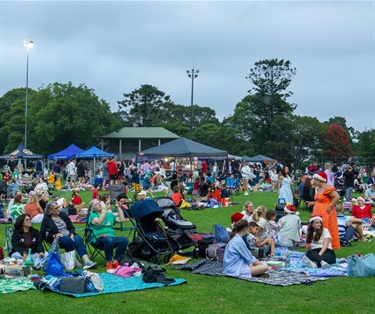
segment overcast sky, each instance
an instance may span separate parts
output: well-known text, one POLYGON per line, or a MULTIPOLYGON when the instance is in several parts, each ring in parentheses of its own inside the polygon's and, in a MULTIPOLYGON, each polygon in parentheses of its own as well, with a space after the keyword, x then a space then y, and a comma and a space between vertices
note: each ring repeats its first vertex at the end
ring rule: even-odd
POLYGON ((359 131, 375 128, 375 1, 237 1, 185 1, 139 1, 135 2, 123 1, 106 2, 90 1, 0 1, 0 97, 12 88, 24 87, 26 83, 26 48, 22 46, 23 40, 32 40, 36 43, 29 53, 29 88, 35 88, 55 82, 65 83, 71 80, 75 86, 83 83, 94 90, 98 97, 109 102, 113 111, 118 110, 117 101, 123 99, 123 93, 129 93, 144 84, 151 84, 166 93, 177 104, 190 105, 191 80, 187 77, 186 70, 199 69, 199 75, 194 84, 194 103, 215 109, 219 119, 232 114, 236 104, 246 95, 251 86, 245 77, 256 61, 274 58, 290 60, 298 72, 289 88, 295 94, 288 100, 298 105, 295 114, 316 117, 323 122, 334 116, 345 116, 348 125, 359 131))

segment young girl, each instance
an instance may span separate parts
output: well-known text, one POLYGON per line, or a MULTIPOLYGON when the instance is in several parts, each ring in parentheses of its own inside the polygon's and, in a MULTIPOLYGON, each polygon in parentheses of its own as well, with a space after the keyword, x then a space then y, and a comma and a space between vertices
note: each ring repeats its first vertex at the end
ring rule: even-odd
POLYGON ((261 205, 254 210, 253 215, 252 214, 253 221, 257 223, 259 227, 259 231, 257 235, 258 239, 256 243, 257 246, 260 247, 266 246, 265 251, 269 250, 271 255, 274 255, 275 242, 273 238, 271 238, 268 234, 267 222, 265 218, 265 214, 266 210, 265 206, 261 205))
POLYGON ((331 263, 332 264, 336 262, 336 257, 331 245, 331 236, 329 230, 323 227, 323 220, 321 216, 317 215, 314 215, 310 217, 307 235, 306 243, 311 245, 311 249, 306 252, 306 256, 303 257, 303 260, 307 266, 307 267, 312 268, 322 267, 323 268, 329 268, 331 263))
POLYGON ((275 210, 267 210, 266 213, 266 218, 268 222, 267 225, 268 231, 268 235, 276 241, 277 240, 278 232, 278 225, 276 221, 277 217, 277 214, 275 210))
POLYGON ((227 242, 227 245, 225 249, 223 264, 224 269, 223 274, 234 277, 245 277, 249 278, 253 276, 259 276, 264 274, 269 268, 268 266, 261 263, 251 254, 244 241, 242 238, 244 236, 248 233, 248 223, 244 220, 240 220, 234 224, 234 227, 227 242))
POLYGON ((199 193, 200 184, 200 180, 199 175, 198 178, 197 176, 193 185, 193 190, 192 192, 194 200, 197 200, 199 193))

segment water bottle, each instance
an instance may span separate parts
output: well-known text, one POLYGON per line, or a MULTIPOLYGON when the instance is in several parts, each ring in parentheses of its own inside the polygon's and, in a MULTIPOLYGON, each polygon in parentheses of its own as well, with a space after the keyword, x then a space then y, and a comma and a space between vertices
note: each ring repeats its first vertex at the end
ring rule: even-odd
POLYGON ((285 268, 290 268, 290 254, 286 254, 285 264, 285 268))
POLYGON ((259 248, 258 254, 258 258, 261 259, 265 258, 264 257, 264 248, 259 248))

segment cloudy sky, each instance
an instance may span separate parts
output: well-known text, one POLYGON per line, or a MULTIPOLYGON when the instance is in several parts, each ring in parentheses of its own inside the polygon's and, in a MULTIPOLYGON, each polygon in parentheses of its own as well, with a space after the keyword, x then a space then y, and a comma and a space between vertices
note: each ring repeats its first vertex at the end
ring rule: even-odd
POLYGON ((117 101, 123 99, 123 93, 129 93, 144 84, 151 84, 163 91, 177 104, 190 105, 191 80, 187 77, 186 70, 199 69, 199 75, 194 84, 194 103, 213 108, 220 119, 233 113, 235 106, 247 93, 252 86, 245 78, 253 64, 259 60, 275 58, 290 60, 298 72, 289 88, 295 93, 289 100, 298 105, 295 114, 317 117, 321 122, 338 115, 345 117, 348 125, 359 131, 375 128, 375 1, 204 1, 109 1, 8 1, 0 0, 0 97, 11 89, 26 86, 26 48, 22 46, 23 40, 32 40, 36 43, 29 53, 29 87, 35 88, 55 82, 65 83, 71 80, 75 86, 82 83, 95 90, 96 94, 110 103, 113 111, 117 111, 117 101))

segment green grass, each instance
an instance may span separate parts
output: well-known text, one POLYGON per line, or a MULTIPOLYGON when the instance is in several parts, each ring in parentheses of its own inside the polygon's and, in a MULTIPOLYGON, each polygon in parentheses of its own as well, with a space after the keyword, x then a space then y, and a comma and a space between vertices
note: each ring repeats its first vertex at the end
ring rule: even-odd
MULTIPOLYGON (((187 272, 173 270, 168 266, 168 276, 185 278, 188 283, 179 286, 133 292, 112 294, 79 299, 72 298, 52 293, 42 293, 38 291, 30 291, 1 295, 1 313, 30 313, 35 311, 41 312, 68 313, 174 313, 180 312, 199 313, 248 313, 254 311, 269 313, 303 312, 352 313, 356 312, 367 313, 373 312, 373 293, 374 277, 360 279, 348 277, 334 278, 309 286, 301 285, 282 287, 266 285, 228 278, 193 275, 187 272)), ((277 195, 273 193, 253 192, 248 197, 240 196, 234 196, 234 200, 241 203, 227 208, 208 209, 197 211, 182 211, 183 217, 197 224, 197 230, 201 231, 210 232, 214 223, 219 223, 225 226, 230 226, 230 214, 242 210, 243 203, 247 200, 253 201, 256 206, 263 204, 268 208, 274 208, 277 195)), ((336 252, 338 257, 345 257, 355 253, 367 254, 374 251, 375 241, 368 243, 356 243, 351 247, 346 247, 336 252)), ((5 225, 0 225, 0 246, 4 245, 5 225)), ((91 192, 81 192, 82 199, 87 202, 91 199, 91 192)), ((311 214, 307 212, 301 212, 301 219, 306 221, 311 214)), ((97 271, 104 272, 104 267, 100 266, 97 271)), ((59 193, 70 197, 70 193, 59 193)), ((98 261, 103 265, 104 261, 98 261)))

